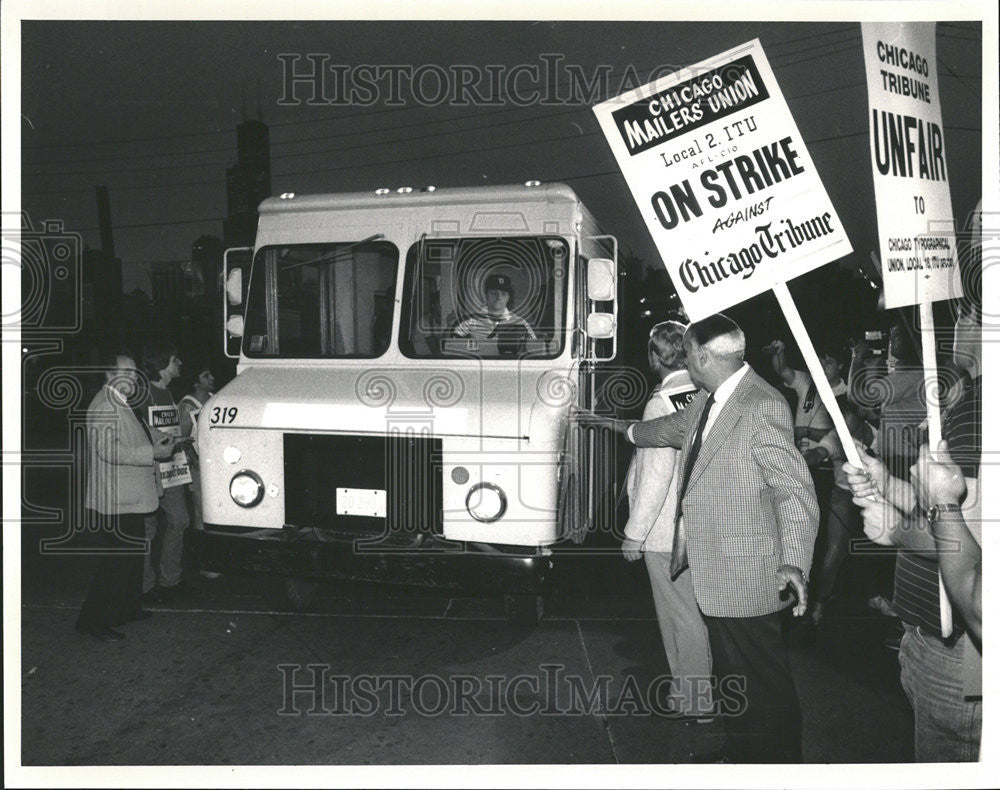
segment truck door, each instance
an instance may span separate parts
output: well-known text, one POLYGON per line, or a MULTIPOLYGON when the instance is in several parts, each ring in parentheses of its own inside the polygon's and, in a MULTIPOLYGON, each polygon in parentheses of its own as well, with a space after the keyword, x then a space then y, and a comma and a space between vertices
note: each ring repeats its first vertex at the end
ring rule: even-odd
MULTIPOLYGON (((576 311, 578 322, 576 337, 579 350, 578 396, 582 408, 606 413, 614 404, 608 402, 606 363, 615 359, 617 349, 617 242, 612 236, 582 238, 577 268, 576 311)), ((610 529, 614 528, 616 488, 615 438, 610 432, 572 423, 567 431, 566 466, 563 483, 563 535, 576 543, 581 543, 592 529, 610 529)))

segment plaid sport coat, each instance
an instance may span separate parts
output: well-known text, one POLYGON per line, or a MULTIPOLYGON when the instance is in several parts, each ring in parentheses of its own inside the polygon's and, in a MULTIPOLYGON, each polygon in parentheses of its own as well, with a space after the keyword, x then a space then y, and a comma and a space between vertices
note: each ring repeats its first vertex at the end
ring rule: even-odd
POLYGON ((87 411, 87 470, 85 494, 85 507, 104 514, 149 513, 158 510, 160 492, 152 443, 131 409, 105 384, 94 397, 87 411))
MULTIPOLYGON (((703 442, 678 510, 683 512, 689 562, 696 600, 705 615, 721 617, 751 617, 774 613, 791 604, 794 596, 780 597, 775 572, 781 564, 793 565, 808 574, 819 522, 819 511, 813 484, 803 457, 795 445, 790 408, 782 395, 753 371, 749 369, 721 409, 703 442)), ((683 471, 708 394, 702 389, 685 411, 633 425, 633 442, 640 447, 673 446, 682 448, 677 469, 683 471)))

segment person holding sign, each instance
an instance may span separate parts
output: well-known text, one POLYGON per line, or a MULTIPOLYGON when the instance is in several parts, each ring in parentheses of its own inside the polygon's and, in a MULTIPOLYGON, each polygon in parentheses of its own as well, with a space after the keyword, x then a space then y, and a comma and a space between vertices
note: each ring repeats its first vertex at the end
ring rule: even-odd
POLYGON ((578 420, 615 429, 639 447, 682 447, 679 463, 681 473, 671 571, 676 578, 689 559, 695 598, 705 619, 716 677, 745 679, 745 708, 724 717, 728 737, 723 751, 696 756, 696 762, 801 762, 801 711, 781 633, 780 612, 790 604, 789 593, 798 599, 792 613, 801 617, 807 609, 806 572, 810 566, 820 517, 812 480, 795 442, 787 400, 744 362, 746 340, 739 325, 720 313, 689 325, 684 338, 688 370, 699 391, 686 410, 645 422, 618 421, 580 411, 578 420))
POLYGON ((912 467, 910 483, 893 476, 878 459, 863 456, 864 469, 845 463, 855 502, 862 508, 866 535, 877 543, 902 547, 897 557, 896 587, 893 604, 904 623, 905 632, 900 645, 901 681, 915 713, 915 754, 918 762, 973 761, 978 757, 981 726, 981 651, 976 639, 970 639, 966 627, 975 637, 981 621, 969 600, 969 581, 954 574, 969 565, 969 555, 976 555, 981 538, 979 486, 981 450, 981 391, 980 306, 966 303, 962 308, 955 325, 954 362, 966 372, 961 394, 945 415, 942 426, 944 453, 932 464, 924 446, 919 462, 912 467), (960 613, 949 636, 942 633, 938 603, 938 569, 960 613), (939 550, 939 540, 962 537, 969 531, 977 544, 950 545, 947 557, 939 550), (962 485, 950 484, 954 465, 961 471, 962 485))
MULTIPOLYGON (((195 441, 197 434, 197 420, 203 406, 213 394, 215 387, 214 375, 208 365, 201 368, 193 383, 192 391, 183 396, 178 406, 180 417, 181 434, 195 441)), ((199 470, 198 453, 193 445, 186 450, 190 466, 192 478, 189 489, 191 501, 191 528, 195 530, 205 530, 202 515, 202 491, 199 470)), ((208 579, 216 579, 220 577, 220 573, 202 569, 199 574, 208 579)))
MULTIPOLYGON (((796 393, 797 403, 794 424, 796 442, 810 467, 815 467, 824 459, 821 453, 815 452, 824 436, 834 427, 825 406, 819 398, 817 388, 808 372, 793 368, 787 364, 785 344, 780 340, 775 340, 762 350, 770 355, 775 372, 780 376, 784 385, 796 393)), ((835 396, 846 393, 846 385, 841 383, 841 390, 834 389, 835 396)))
MULTIPOLYGON (((626 484, 629 498, 629 517, 622 546, 623 555, 630 562, 644 558, 649 577, 662 640, 672 678, 671 699, 676 711, 705 723, 713 713, 711 695, 702 692, 698 681, 707 681, 711 673, 711 656, 706 628, 695 599, 690 573, 687 569, 672 579, 670 569, 674 536, 678 481, 677 450, 669 447, 637 448, 626 484)), ((697 391, 687 371, 683 339, 686 327, 676 321, 664 321, 651 328, 648 346, 648 359, 651 370, 661 380, 643 411, 644 421, 681 411, 697 391)))
MULTIPOLYGON (((179 448, 171 458, 160 462, 157 469, 162 489, 157 512, 148 515, 145 520, 145 535, 151 544, 144 571, 143 593, 161 599, 184 592, 181 583, 184 532, 190 523, 185 487, 191 482, 190 468, 184 450, 179 448), (163 519, 163 528, 159 527, 159 518, 163 519)), ((148 393, 138 406, 137 415, 147 426, 154 440, 163 441, 170 439, 179 440, 182 444, 189 443, 182 439, 178 409, 167 386, 180 375, 181 362, 173 343, 158 341, 146 345, 143 354, 143 367, 149 379, 148 393)))
POLYGON ((169 458, 175 452, 172 436, 163 444, 153 444, 149 433, 130 409, 128 401, 136 393, 137 373, 131 354, 123 349, 106 358, 105 383, 89 405, 86 418, 88 459, 84 506, 98 526, 103 548, 100 565, 91 583, 76 623, 76 630, 106 642, 123 640, 126 635, 114 627, 151 616, 141 607, 144 523, 144 516, 157 509, 158 497, 154 465, 157 459, 169 458))

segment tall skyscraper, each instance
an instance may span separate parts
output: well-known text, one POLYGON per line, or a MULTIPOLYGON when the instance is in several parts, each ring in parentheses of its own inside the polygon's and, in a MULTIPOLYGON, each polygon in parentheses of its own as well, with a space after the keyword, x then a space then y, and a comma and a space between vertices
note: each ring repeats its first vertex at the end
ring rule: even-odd
POLYGON ((237 126, 237 162, 227 169, 227 215, 223 229, 225 246, 249 246, 253 244, 257 222, 257 208, 260 202, 270 195, 271 185, 270 178, 269 127, 259 118, 255 120, 245 120, 237 126))

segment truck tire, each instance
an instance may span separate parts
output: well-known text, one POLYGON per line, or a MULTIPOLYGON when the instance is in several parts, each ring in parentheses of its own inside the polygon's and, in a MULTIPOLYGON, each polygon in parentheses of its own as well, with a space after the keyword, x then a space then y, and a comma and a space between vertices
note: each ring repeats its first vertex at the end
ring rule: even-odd
POLYGON ((542 618, 544 609, 544 599, 542 595, 524 594, 508 594, 504 596, 505 613, 508 624, 521 627, 536 627, 542 618))

